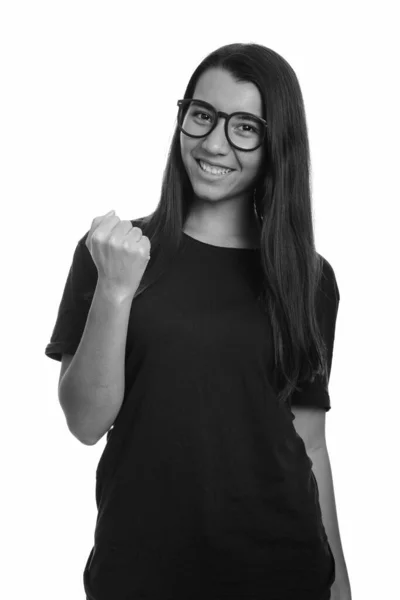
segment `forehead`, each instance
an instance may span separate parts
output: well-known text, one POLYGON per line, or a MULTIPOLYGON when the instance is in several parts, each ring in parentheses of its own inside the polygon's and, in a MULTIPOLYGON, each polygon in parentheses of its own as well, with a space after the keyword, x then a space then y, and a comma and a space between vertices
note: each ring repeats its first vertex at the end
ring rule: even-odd
POLYGON ((256 85, 250 82, 237 82, 233 76, 226 70, 219 68, 212 68, 204 72, 198 80, 194 92, 193 97, 210 103, 218 110, 226 111, 228 114, 238 111, 245 111, 262 117, 263 112, 261 95, 256 85))

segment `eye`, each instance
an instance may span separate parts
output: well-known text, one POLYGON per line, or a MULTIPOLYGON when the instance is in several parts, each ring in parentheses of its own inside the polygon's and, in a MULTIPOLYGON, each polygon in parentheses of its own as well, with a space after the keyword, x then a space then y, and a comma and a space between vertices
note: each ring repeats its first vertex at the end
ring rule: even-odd
MULTIPOLYGON (((254 127, 250 125, 246 124, 242 124, 244 125, 240 125, 240 127, 247 127, 255 133, 258 133, 258 130, 254 127)), ((247 130, 245 131, 250 131, 248 130, 247 130)))
POLYGON ((210 117, 210 115, 207 115, 209 114, 203 112, 195 111, 193 114, 194 117, 198 117, 199 115, 207 117, 210 117))
POLYGON ((254 118, 250 115, 246 114, 238 114, 234 116, 230 122, 230 126, 233 132, 236 132, 237 135, 242 135, 246 137, 252 137, 260 135, 260 123, 254 118))

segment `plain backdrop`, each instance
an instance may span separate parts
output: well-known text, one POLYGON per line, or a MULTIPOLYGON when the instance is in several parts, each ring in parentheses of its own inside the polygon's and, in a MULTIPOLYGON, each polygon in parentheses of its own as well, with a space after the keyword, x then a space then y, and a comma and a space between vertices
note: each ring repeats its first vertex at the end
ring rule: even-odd
POLYGON ((106 442, 105 436, 96 446, 84 446, 69 431, 56 394, 61 363, 45 357, 76 243, 90 227, 93 218, 114 208, 121 219, 133 219, 149 214, 158 203, 163 170, 176 121, 177 103, 198 63, 215 48, 233 42, 256 42, 275 50, 289 62, 297 74, 305 102, 311 151, 313 198, 317 249, 333 266, 341 294, 330 383, 332 409, 327 413, 326 428, 342 542, 355 600, 398 598, 399 522, 399 386, 399 178, 399 44, 394 2, 207 2, 74 1, 12 1, 0 3, 0 105, 2 321, 1 400, 3 426, 1 433, 1 561, 0 596, 5 599, 84 600, 83 569, 93 544, 96 515, 94 473, 106 442))

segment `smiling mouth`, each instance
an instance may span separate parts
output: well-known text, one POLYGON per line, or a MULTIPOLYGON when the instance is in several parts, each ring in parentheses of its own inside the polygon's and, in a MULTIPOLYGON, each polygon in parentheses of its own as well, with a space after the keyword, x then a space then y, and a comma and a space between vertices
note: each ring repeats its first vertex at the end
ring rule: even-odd
POLYGON ((212 173, 211 171, 207 170, 202 167, 201 163, 205 164, 209 164, 204 161, 202 161, 199 159, 195 159, 198 165, 201 172, 205 174, 209 175, 212 177, 224 177, 228 175, 233 172, 234 172, 234 169, 225 170, 220 167, 212 167, 210 164, 210 168, 218 169, 219 170, 221 169, 225 172, 219 173, 212 173))

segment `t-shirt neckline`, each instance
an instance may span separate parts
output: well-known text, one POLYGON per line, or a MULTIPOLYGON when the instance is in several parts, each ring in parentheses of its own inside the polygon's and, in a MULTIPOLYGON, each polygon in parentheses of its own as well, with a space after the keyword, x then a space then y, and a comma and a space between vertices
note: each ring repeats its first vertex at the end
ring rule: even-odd
POLYGON ((188 234, 182 230, 183 235, 190 240, 190 241, 202 246, 205 248, 221 251, 230 252, 251 252, 258 251, 260 248, 249 248, 231 247, 219 246, 204 242, 197 239, 188 234))

